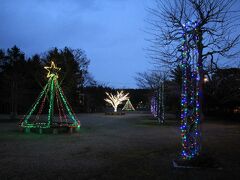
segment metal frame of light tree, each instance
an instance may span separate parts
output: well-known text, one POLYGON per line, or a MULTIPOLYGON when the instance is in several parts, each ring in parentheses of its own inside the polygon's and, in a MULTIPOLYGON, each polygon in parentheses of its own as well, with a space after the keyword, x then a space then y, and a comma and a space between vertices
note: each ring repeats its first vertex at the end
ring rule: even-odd
POLYGON ((181 63, 182 71, 182 82, 181 105, 181 128, 182 146, 182 150, 181 155, 183 159, 188 160, 198 156, 200 152, 200 133, 199 129, 200 117, 200 78, 199 65, 197 60, 198 56, 198 52, 196 46, 198 39, 196 31, 197 31, 198 22, 189 22, 183 25, 184 29, 183 33, 182 54, 182 59, 181 63))
POLYGON ((61 127, 65 127, 80 128, 80 122, 75 115, 72 109, 65 96, 63 91, 58 82, 58 76, 57 72, 60 71, 60 68, 56 67, 53 61, 51 63, 51 67, 44 67, 48 72, 47 76, 48 80, 47 84, 45 86, 37 99, 25 117, 21 120, 20 125, 21 127, 26 128, 44 128, 61 127), (49 105, 48 112, 47 121, 40 120, 40 116, 46 103, 46 100, 49 100, 49 105), (54 110, 55 104, 57 105, 59 121, 55 122, 54 119, 54 110), (36 112, 37 108, 38 107, 39 107, 36 115, 35 116, 34 120, 31 120, 31 116, 36 112))

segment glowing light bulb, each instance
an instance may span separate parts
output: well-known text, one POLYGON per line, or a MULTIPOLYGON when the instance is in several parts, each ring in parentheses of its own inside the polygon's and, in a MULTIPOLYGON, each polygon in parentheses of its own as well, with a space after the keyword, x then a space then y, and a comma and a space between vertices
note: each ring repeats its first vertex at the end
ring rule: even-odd
POLYGON ((204 82, 205 83, 209 81, 207 77, 205 76, 203 80, 204 82))

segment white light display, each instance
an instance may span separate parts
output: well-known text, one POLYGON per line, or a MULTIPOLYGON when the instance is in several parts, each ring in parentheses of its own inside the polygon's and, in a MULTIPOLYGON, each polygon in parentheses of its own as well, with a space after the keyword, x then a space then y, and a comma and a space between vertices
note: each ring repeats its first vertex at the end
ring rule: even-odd
POLYGON ((116 95, 114 95, 111 93, 106 92, 106 95, 109 97, 104 99, 104 100, 113 106, 114 110, 114 112, 117 112, 118 105, 122 104, 122 102, 127 100, 129 99, 128 94, 129 96, 129 93, 125 94, 124 93, 123 91, 118 92, 118 90, 116 95))

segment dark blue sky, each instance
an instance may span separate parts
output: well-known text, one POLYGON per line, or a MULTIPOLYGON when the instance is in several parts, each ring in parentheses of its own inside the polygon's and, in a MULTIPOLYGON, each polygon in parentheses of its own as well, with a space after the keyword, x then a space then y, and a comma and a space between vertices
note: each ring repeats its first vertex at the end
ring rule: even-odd
POLYGON ((87 56, 91 59, 90 70, 96 80, 114 87, 136 87, 134 78, 136 73, 147 70, 150 66, 143 49, 147 47, 147 43, 145 40, 147 34, 143 32, 148 24, 144 21, 148 15, 146 8, 153 5, 153 0, 1 0, 1 4, 0 19, 1 23, 0 30, 0 38, 1 40, 0 47, 5 49, 11 47, 16 44, 21 50, 25 52, 28 57, 36 53, 42 53, 53 47, 62 48, 66 46, 73 48, 80 48, 86 51, 87 56))

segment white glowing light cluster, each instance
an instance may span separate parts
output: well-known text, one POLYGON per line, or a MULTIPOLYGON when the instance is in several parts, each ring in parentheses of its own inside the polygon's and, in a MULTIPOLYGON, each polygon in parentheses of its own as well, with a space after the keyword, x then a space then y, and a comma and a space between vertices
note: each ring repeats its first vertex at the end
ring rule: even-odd
POLYGON ((125 94, 124 93, 123 91, 118 92, 118 90, 116 95, 114 95, 111 93, 106 92, 106 95, 109 97, 104 99, 104 100, 113 106, 114 110, 114 112, 117 112, 117 109, 118 105, 122 104, 122 102, 127 100, 129 99, 128 94, 129 96, 129 93, 125 94))

